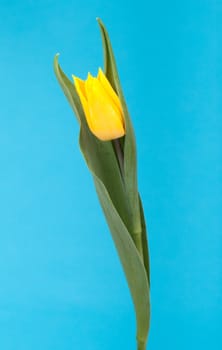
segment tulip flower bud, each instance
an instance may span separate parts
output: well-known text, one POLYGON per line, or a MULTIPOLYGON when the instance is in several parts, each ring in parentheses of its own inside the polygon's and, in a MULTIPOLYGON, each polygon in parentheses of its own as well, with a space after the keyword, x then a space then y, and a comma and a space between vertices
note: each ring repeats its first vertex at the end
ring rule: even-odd
POLYGON ((94 135, 100 140, 105 141, 113 140, 121 137, 125 135, 125 130, 123 113, 119 98, 115 92, 101 69, 99 69, 97 77, 94 77, 89 73, 86 81, 84 81, 74 76, 73 76, 75 87, 81 102, 89 128, 94 135))

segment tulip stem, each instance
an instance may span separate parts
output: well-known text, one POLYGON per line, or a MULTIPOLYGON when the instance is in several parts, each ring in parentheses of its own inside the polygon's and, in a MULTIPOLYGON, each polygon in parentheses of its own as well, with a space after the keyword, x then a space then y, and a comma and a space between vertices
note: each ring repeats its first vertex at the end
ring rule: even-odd
POLYGON ((124 174, 124 156, 120 141, 120 139, 114 139, 112 142, 115 152, 118 162, 122 178, 123 178, 124 174))
POLYGON ((137 350, 146 350, 146 344, 143 342, 138 341, 137 346, 137 350))

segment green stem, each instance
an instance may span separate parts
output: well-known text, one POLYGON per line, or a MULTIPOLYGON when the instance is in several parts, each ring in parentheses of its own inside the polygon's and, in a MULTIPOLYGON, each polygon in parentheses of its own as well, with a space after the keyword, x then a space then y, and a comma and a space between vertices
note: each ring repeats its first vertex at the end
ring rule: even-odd
POLYGON ((146 350, 146 343, 141 341, 138 341, 137 344, 137 350, 146 350))
POLYGON ((112 142, 113 146, 118 162, 120 170, 121 175, 124 180, 124 156, 122 148, 120 143, 120 139, 114 139, 112 142))

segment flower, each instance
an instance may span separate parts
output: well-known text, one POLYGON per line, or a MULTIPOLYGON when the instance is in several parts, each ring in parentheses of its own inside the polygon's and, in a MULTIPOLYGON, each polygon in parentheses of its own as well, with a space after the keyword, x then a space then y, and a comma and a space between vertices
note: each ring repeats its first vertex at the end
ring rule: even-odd
POLYGON ((85 81, 73 76, 75 87, 81 102, 89 128, 94 135, 99 139, 103 141, 107 141, 119 138, 125 135, 125 129, 123 113, 119 98, 113 89, 102 70, 99 68, 97 77, 93 77, 90 73, 85 81))

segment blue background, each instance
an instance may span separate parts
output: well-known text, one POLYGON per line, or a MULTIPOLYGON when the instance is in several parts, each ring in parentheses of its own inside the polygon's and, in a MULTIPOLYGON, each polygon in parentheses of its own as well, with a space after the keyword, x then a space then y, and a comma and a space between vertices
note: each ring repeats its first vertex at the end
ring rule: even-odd
POLYGON ((124 0, 103 1, 0 0, 0 74, 1 78, 0 111, 0 349, 5 350, 50 350, 91 349, 96 350, 135 349, 135 323, 132 303, 120 264, 98 202, 90 175, 78 149, 78 125, 53 73, 52 62, 55 53, 60 52, 60 63, 70 77, 72 73, 84 78, 89 70, 93 75, 102 64, 102 45, 96 17, 102 18, 109 30, 117 61, 122 84, 137 136, 139 171, 139 184, 148 224, 152 280, 152 319, 148 350, 222 349, 222 214, 222 103, 221 37, 222 3, 216 0, 152 1, 138 1, 134 3, 124 0))

